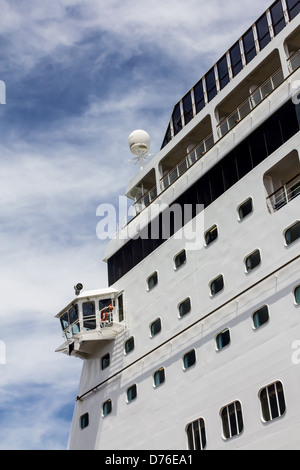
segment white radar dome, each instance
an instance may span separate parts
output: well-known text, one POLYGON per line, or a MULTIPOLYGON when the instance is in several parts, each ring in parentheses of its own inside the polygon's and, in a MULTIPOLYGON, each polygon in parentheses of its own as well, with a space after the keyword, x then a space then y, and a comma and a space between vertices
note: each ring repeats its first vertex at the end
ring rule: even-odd
POLYGON ((139 155, 148 154, 150 150, 150 137, 148 133, 146 131, 142 130, 135 130, 129 135, 128 140, 129 145, 131 153, 135 155, 139 155))

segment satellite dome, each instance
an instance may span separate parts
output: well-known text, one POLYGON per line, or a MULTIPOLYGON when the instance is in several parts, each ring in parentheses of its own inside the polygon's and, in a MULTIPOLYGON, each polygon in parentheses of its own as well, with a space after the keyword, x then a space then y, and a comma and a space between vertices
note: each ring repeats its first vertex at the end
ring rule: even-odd
POLYGON ((148 133, 146 131, 142 130, 135 130, 129 135, 128 140, 129 145, 131 153, 135 155, 139 155, 148 154, 150 150, 150 137, 148 133))

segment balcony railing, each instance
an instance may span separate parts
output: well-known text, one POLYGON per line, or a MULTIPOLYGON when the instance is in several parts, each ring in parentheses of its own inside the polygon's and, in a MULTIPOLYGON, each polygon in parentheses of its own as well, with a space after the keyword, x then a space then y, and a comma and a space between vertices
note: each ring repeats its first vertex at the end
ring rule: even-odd
POLYGON ((259 87, 237 108, 224 120, 218 125, 218 134, 220 138, 226 134, 246 116, 262 101, 283 82, 284 78, 283 74, 282 69, 279 69, 271 76, 259 87))
POLYGON ((204 155, 214 144, 213 135, 211 134, 207 137, 198 145, 187 155, 171 170, 161 179, 161 189, 164 190, 168 187, 188 169, 192 165, 204 155))
POLYGON ((288 62, 288 66, 290 74, 291 73, 295 71, 300 65, 300 50, 299 50, 293 54, 293 55, 289 57, 288 62))
POLYGON ((277 190, 273 193, 267 198, 267 204, 271 211, 271 212, 275 212, 292 200, 300 194, 300 172, 298 174, 277 190))
POLYGON ((138 199, 134 204, 134 206, 136 214, 138 214, 154 200, 157 196, 157 188, 158 187, 154 186, 138 199))

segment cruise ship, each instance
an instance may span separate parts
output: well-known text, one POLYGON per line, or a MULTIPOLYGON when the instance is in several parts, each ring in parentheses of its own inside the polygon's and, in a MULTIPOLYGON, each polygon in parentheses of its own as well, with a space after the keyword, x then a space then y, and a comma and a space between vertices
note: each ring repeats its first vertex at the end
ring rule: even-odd
POLYGON ((150 139, 146 131, 139 129, 130 133, 128 155, 140 164, 139 171, 128 184, 126 194, 131 216, 109 241, 103 259, 107 263, 108 283, 93 290, 87 290, 78 282, 69 303, 56 315, 62 328, 63 342, 57 351, 82 360, 82 372, 71 426, 68 446, 69 450, 158 451, 181 452, 207 450, 300 449, 300 209, 300 159, 300 2, 296 0, 276 0, 249 28, 174 107, 159 152, 151 156, 150 139))

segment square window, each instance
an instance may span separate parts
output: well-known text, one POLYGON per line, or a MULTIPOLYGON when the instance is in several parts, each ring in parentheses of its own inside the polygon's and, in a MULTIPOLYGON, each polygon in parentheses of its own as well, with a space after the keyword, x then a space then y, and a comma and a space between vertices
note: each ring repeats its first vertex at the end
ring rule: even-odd
POLYGON ((134 338, 133 336, 131 337, 126 341, 125 342, 124 349, 125 347, 125 352, 126 354, 130 352, 134 349, 134 338))
POLYGON ((165 380, 165 370, 163 367, 161 368, 155 372, 153 376, 154 380, 154 386, 157 387, 162 384, 165 380))
POLYGON ((285 237, 286 245, 289 245, 296 241, 300 236, 300 222, 298 221, 295 223, 285 231, 285 237))
POLYGON ((202 417, 188 424, 186 430, 187 437, 188 443, 188 449, 191 450, 203 450, 206 446, 206 440, 205 423, 202 417))
POLYGON ((137 396, 137 387, 135 383, 134 385, 130 386, 127 390, 127 402, 130 402, 134 400, 137 396))
POLYGON ((230 332, 228 328, 226 328, 218 334, 217 333, 216 340, 216 346, 217 350, 220 350, 226 346, 230 343, 230 332))
POLYGON ((150 324, 150 333, 151 337, 153 337, 161 331, 161 319, 159 318, 150 324))
POLYGON ((188 313, 189 313, 191 309, 191 305, 190 298, 187 298, 179 304, 178 308, 179 312, 179 316, 182 317, 188 313))
POLYGON ((112 409, 112 402, 110 398, 109 400, 105 401, 102 406, 103 416, 106 416, 111 413, 112 409))
POLYGON ((253 270, 255 268, 260 265, 261 261, 260 252, 259 250, 255 250, 255 251, 246 257, 245 261, 246 271, 249 272, 253 270))
POLYGON ((156 270, 152 275, 149 276, 147 280, 148 290, 150 290, 154 288, 157 285, 158 281, 158 274, 156 270))
POLYGON ((101 366, 102 370, 108 367, 110 363, 110 354, 108 353, 102 357, 101 360, 101 366))
POLYGON ((238 400, 221 409, 221 416, 223 428, 223 435, 225 439, 233 438, 232 437, 241 433, 243 429, 243 422, 241 404, 238 400))
POLYGON ((186 250, 182 250, 181 252, 177 254, 174 258, 175 268, 178 269, 178 268, 186 263, 186 250))
POLYGON ((184 369, 187 369, 194 365, 196 361, 196 354, 195 349, 192 349, 192 350, 186 353, 183 357, 183 363, 184 369))
POLYGON ((81 429, 85 429, 89 424, 89 415, 90 414, 87 413, 83 414, 80 418, 80 427, 81 429))
POLYGON ((224 282, 223 275, 220 275, 210 283, 210 286, 211 296, 214 296, 224 288, 224 282))
POLYGON ((218 235, 218 229, 216 225, 213 225, 205 234, 205 242, 207 246, 215 240, 217 239, 218 235))
POLYGON ((267 422, 277 418, 283 415, 286 409, 285 405, 285 401, 282 383, 278 381, 267 386, 261 390, 259 396, 261 404, 262 417, 263 421, 267 422))
POLYGON ((243 219, 253 211, 253 205, 252 198, 249 198, 241 204, 238 208, 238 213, 240 221, 241 220, 243 219))
POLYGON ((269 313, 267 305, 265 305, 256 311, 252 314, 253 325, 254 329, 256 329, 268 322, 269 318, 269 313))

